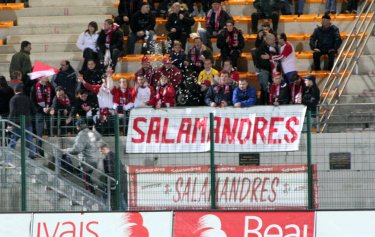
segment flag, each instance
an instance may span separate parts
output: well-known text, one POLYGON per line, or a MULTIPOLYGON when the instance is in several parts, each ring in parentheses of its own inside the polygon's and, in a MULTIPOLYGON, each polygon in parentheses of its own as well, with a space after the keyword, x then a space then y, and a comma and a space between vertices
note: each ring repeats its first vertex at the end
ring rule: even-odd
POLYGON ((34 64, 33 70, 30 74, 29 72, 28 74, 31 80, 37 79, 41 77, 47 77, 58 73, 59 71, 59 70, 51 66, 45 64, 39 61, 36 61, 34 64))

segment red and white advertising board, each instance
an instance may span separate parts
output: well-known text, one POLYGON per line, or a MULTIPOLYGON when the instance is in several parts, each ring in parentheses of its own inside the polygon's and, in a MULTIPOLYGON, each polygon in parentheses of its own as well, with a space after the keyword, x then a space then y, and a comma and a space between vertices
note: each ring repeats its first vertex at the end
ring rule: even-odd
POLYGON ((135 109, 131 111, 126 145, 128 153, 169 153, 192 152, 205 152, 210 150, 210 134, 209 113, 214 113, 214 128, 215 151, 224 152, 259 152, 282 151, 293 151, 297 150, 300 142, 306 107, 301 105, 289 106, 256 106, 248 108, 215 108, 207 107, 162 109, 158 110, 154 109, 146 108, 135 109))
POLYGON ((317 211, 316 214, 316 236, 320 237, 375 237, 375 229, 374 225, 375 215, 375 211, 329 211, 331 212, 317 211))
MULTIPOLYGON (((174 237, 314 237, 314 212, 176 212, 174 220, 174 237)), ((334 236, 338 235, 330 235, 334 236)))
MULTIPOLYGON (((289 165, 285 166, 261 166, 255 167, 233 166, 217 166, 216 171, 216 208, 222 209, 306 209, 308 204, 307 167, 304 165, 289 165)), ((211 193, 210 170, 209 166, 153 167, 128 166, 128 193, 129 207, 134 210, 182 209, 209 209, 211 206, 211 193)))
POLYGON ((172 237, 172 212, 150 212, 146 213, 136 212, 130 212, 126 213, 71 213, 49 214, 34 214, 32 237, 63 237, 67 236, 78 237, 162 237, 172 237))
POLYGON ((32 215, 33 214, 0 214, 0 236, 5 237, 9 236, 10 237, 26 237, 30 236, 31 231, 32 215))

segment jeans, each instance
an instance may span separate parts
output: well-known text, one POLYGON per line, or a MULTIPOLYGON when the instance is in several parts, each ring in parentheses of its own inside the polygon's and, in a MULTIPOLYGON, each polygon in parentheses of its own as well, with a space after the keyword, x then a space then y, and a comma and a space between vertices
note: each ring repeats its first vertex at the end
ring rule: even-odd
POLYGON ((138 40, 146 40, 146 44, 145 47, 142 47, 142 54, 150 54, 155 52, 155 32, 153 31, 148 31, 148 36, 138 37, 135 33, 131 32, 128 37, 127 48, 127 54, 134 54, 135 44, 138 40))
POLYGON ((295 13, 296 15, 303 14, 304 4, 304 0, 297 0, 297 2, 295 8, 295 13))
POLYGON ((261 69, 257 69, 257 77, 260 85, 261 91, 261 95, 260 102, 262 105, 266 105, 268 103, 269 85, 271 73, 269 71, 261 69))
MULTIPOLYGON (((253 34, 257 34, 258 30, 258 21, 261 19, 266 19, 268 18, 264 13, 260 12, 256 12, 251 15, 252 19, 252 32, 253 34)), ((278 25, 280 16, 279 13, 275 12, 272 12, 271 16, 272 24, 273 27, 272 28, 275 33, 276 33, 278 29, 278 25)))
POLYGON ((211 30, 201 29, 197 31, 199 32, 198 33, 202 40, 203 44, 210 48, 211 50, 212 48, 212 44, 210 40, 212 38, 216 37, 217 36, 213 36, 213 34, 211 30))
POLYGON ((336 4, 337 6, 336 0, 326 0, 325 11, 328 12, 336 12, 336 4))
MULTIPOLYGON (((46 119, 49 117, 44 114, 40 113, 38 113, 36 114, 35 123, 36 135, 41 138, 43 138, 42 137, 44 133, 46 119)), ((37 138, 36 147, 36 152, 42 156, 44 156, 43 145, 43 144, 42 140, 38 139, 37 138)))
MULTIPOLYGON (((26 127, 26 131, 29 131, 25 133, 26 143, 26 147, 28 148, 29 152, 28 156, 30 157, 28 158, 34 159, 35 155, 35 147, 33 142, 32 131, 32 125, 30 125, 26 127)), ((8 145, 8 149, 9 148, 15 149, 17 142, 20 138, 21 134, 21 132, 19 128, 14 128, 10 136, 10 141, 8 145)), ((12 158, 12 154, 8 153, 6 156, 6 162, 11 162, 12 158)))

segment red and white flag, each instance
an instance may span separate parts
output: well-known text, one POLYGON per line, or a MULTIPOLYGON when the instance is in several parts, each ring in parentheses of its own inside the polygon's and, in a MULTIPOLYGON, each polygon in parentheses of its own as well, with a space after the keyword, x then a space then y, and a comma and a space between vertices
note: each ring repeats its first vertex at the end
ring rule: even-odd
POLYGON ((36 61, 34 65, 33 70, 30 74, 29 72, 28 74, 31 80, 37 79, 41 77, 46 77, 51 76, 57 74, 59 70, 51 66, 45 64, 39 61, 36 61))

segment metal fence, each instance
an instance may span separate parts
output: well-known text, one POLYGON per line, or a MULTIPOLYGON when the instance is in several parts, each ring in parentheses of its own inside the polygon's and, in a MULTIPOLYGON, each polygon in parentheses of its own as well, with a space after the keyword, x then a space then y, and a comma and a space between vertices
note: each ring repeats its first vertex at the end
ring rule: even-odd
MULTIPOLYGON (((116 166, 117 174, 109 186, 95 184, 91 185, 97 190, 95 196, 85 188, 89 185, 82 178, 82 170, 69 170, 69 166, 64 168, 63 172, 56 173, 55 151, 72 145, 76 133, 72 133, 70 137, 61 137, 54 133, 44 139, 45 158, 33 160, 28 159, 27 138, 21 138, 15 149, 9 149, 9 136, 13 131, 6 131, 8 121, 3 121, 1 126, 1 161, 5 161, 6 155, 13 157, 13 167, 0 166, 1 182, 0 211, 83 211, 108 210, 111 204, 113 210, 165 210, 228 209, 233 210, 290 209, 363 209, 375 207, 373 196, 375 192, 374 182, 375 166, 373 159, 375 152, 372 142, 375 138, 375 118, 369 113, 356 116, 345 113, 329 121, 327 133, 315 133, 310 130, 314 128, 313 119, 307 115, 303 128, 298 149, 293 151, 264 152, 260 150, 252 150, 248 152, 238 152, 231 145, 224 151, 218 148, 222 139, 231 139, 230 130, 218 129, 218 122, 213 114, 205 116, 206 124, 199 126, 187 123, 183 128, 173 125, 172 119, 182 119, 172 114, 168 114, 169 124, 165 125, 165 121, 156 121, 153 128, 139 126, 140 129, 155 129, 151 139, 167 140, 176 137, 182 140, 205 139, 213 141, 209 143, 206 151, 198 151, 193 146, 163 148, 162 152, 132 153, 127 145, 127 123, 121 128, 122 121, 127 121, 128 117, 114 117, 110 135, 103 138, 116 154, 117 162, 121 161, 128 168, 124 170, 119 162, 116 166), (193 138, 194 128, 198 131, 199 135, 193 138), (206 134, 202 135, 203 125, 207 125, 205 129, 206 134), (179 152, 172 152, 174 148, 179 152)), ((240 116, 232 112, 228 117, 240 116)), ((197 114, 195 118, 202 118, 202 114, 197 114)), ((32 140, 37 144, 35 135, 32 140)))

